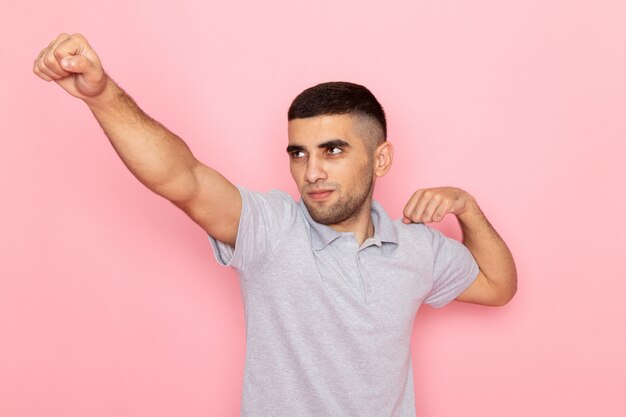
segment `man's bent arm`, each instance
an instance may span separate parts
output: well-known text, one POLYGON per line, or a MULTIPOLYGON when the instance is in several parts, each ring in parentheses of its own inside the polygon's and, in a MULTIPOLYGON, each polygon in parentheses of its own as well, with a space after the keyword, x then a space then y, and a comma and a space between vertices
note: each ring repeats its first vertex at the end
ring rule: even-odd
POLYGON ((473 283, 460 295, 456 299, 461 301, 485 305, 498 306, 504 305, 515 295, 517 288, 517 275, 514 261, 511 253, 503 240, 491 225, 472 196, 461 189, 450 187, 441 188, 422 189, 415 192, 405 207, 404 212, 404 223, 421 222, 425 223, 441 221, 446 214, 454 214, 459 221, 463 234, 463 243, 470 251, 478 264, 480 271, 473 283))
POLYGON ((503 240, 489 222, 474 199, 470 197, 467 204, 467 211, 457 216, 463 235, 463 244, 469 249, 479 266, 480 272, 478 278, 456 299, 460 301, 475 303, 486 305, 500 306, 505 304, 512 299, 517 290, 517 272, 512 254, 503 240))
POLYGON ((182 140, 159 123, 144 113, 130 97, 106 75, 97 56, 83 36, 62 34, 41 52, 34 65, 34 72, 44 80, 54 81, 72 95, 82 99, 89 107, 120 157, 129 170, 148 188, 171 201, 182 209, 210 234, 217 239, 234 246, 241 208, 241 197, 236 187, 216 171, 200 163, 182 140))

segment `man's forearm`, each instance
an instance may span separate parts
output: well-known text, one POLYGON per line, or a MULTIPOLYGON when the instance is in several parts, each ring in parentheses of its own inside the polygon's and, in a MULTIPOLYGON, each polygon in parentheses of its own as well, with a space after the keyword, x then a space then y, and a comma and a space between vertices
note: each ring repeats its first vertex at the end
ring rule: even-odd
POLYGON ((103 92, 93 99, 84 99, 116 151, 129 170, 146 186, 155 192, 173 201, 182 201, 195 189, 193 169, 197 161, 186 144, 177 136, 142 111, 131 97, 109 78, 103 92))
POLYGON ((497 288, 502 297, 508 300, 513 297, 517 289, 517 273, 512 254, 503 240, 489 222, 473 198, 470 198, 466 211, 457 216, 463 233, 463 243, 471 252, 483 273, 492 285, 497 288))

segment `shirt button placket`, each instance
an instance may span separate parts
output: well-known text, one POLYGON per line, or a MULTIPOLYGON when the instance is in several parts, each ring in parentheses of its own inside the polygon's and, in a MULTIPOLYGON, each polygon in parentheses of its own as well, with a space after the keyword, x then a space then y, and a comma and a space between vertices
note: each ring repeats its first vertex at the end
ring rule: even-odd
POLYGON ((357 263, 361 280, 363 285, 364 293, 364 300, 366 303, 370 300, 372 292, 367 273, 367 268, 365 268, 365 261, 364 263, 360 250, 357 254, 357 263))

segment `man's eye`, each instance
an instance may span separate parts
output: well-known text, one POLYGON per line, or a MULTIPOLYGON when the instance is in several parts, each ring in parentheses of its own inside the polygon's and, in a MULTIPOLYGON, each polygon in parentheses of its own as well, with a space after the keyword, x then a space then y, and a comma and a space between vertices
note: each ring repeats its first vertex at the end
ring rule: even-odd
POLYGON ((291 158, 295 159, 299 159, 304 157, 305 155, 306 154, 302 151, 292 151, 290 154, 291 158))
POLYGON ((331 147, 327 149, 327 153, 333 155, 339 154, 343 152, 343 149, 339 147, 331 147))

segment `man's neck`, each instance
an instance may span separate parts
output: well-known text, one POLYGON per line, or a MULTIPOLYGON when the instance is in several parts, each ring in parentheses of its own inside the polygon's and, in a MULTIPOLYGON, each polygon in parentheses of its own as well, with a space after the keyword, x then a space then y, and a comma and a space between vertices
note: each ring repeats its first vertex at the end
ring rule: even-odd
POLYGON ((359 212, 355 215, 338 224, 328 225, 330 227, 334 230, 340 232, 353 232, 358 245, 361 246, 364 241, 374 235, 374 227, 371 213, 372 201, 371 199, 364 204, 359 212))

